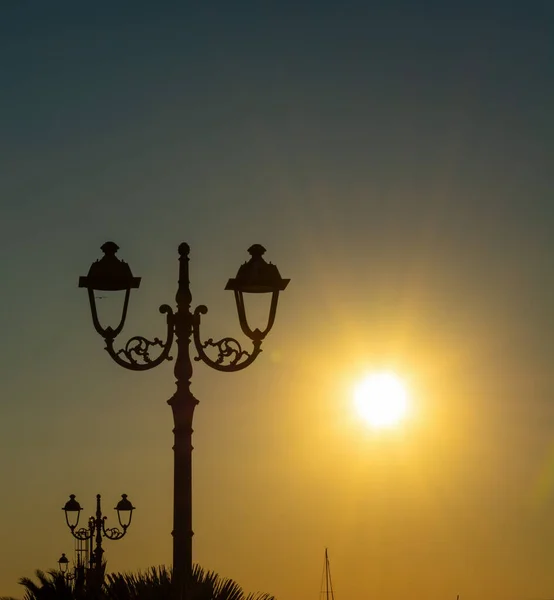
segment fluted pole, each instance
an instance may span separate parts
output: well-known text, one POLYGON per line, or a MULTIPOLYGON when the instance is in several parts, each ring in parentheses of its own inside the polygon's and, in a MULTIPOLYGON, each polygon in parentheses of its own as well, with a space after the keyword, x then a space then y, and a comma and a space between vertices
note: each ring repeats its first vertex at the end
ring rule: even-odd
POLYGON ((192 426, 194 409, 198 402, 190 390, 193 369, 190 353, 190 346, 192 339, 193 317, 191 310, 192 299, 189 278, 189 245, 183 242, 179 247, 179 273, 178 290, 176 296, 177 311, 175 315, 175 330, 177 346, 177 354, 174 371, 176 379, 176 392, 168 402, 172 409, 174 421, 174 497, 173 534, 173 600, 181 600, 187 597, 192 571, 192 538, 193 534, 192 523, 192 426))
POLYGON ((102 541, 102 523, 101 500, 101 495, 97 493, 96 500, 97 500, 96 505, 95 531, 96 535, 95 540, 96 544, 94 552, 94 556, 95 568, 97 576, 100 580, 100 574, 102 570, 102 558, 103 554, 102 541))

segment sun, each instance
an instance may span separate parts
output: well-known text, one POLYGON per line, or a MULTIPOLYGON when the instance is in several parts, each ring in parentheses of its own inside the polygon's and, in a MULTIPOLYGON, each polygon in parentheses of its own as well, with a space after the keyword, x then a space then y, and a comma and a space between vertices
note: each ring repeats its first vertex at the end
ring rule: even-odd
POLYGON ((399 424, 406 416, 408 409, 408 393, 402 380, 395 374, 391 372, 371 373, 357 385, 354 391, 354 403, 359 415, 373 428, 390 428, 399 424))

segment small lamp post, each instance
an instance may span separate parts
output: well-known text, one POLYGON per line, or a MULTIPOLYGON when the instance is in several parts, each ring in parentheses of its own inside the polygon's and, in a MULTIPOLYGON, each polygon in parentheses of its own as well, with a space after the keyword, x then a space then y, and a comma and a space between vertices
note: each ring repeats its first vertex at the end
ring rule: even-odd
POLYGON ((191 391, 192 366, 191 343, 196 351, 195 361, 201 361, 217 371, 234 372, 247 368, 260 355, 262 342, 274 325, 279 295, 287 286, 290 280, 281 278, 276 266, 264 260, 265 248, 258 243, 248 248, 251 258, 240 267, 236 277, 228 281, 225 289, 233 291, 241 330, 252 341, 252 350, 245 351, 236 339, 227 337, 215 342, 212 338, 202 342, 200 330, 201 317, 209 311, 203 304, 191 310, 192 297, 189 280, 189 244, 181 243, 179 247, 179 273, 175 312, 167 303, 158 309, 166 316, 167 332, 165 342, 159 339, 149 340, 142 336, 131 337, 121 349, 115 350, 114 341, 124 327, 131 289, 139 288, 141 279, 132 275, 129 265, 116 257, 118 246, 112 242, 106 242, 101 248, 105 255, 92 265, 87 276, 79 278, 79 286, 87 289, 94 327, 104 340, 107 352, 118 365, 134 371, 147 371, 172 358, 170 354, 175 337, 177 349, 174 371, 177 389, 168 402, 172 409, 174 421, 174 502, 173 525, 173 572, 172 587, 174 600, 180 600, 185 592, 192 572, 192 426, 194 409, 198 402, 191 391), (120 321, 114 328, 101 326, 96 307, 96 291, 125 291, 125 296, 120 321), (263 330, 249 326, 246 314, 244 294, 272 294, 267 324, 263 330), (157 356, 151 356, 152 348, 158 351, 157 356), (210 348, 215 354, 210 356, 210 348))
POLYGON ((58 561, 59 567, 59 569, 62 574, 67 579, 71 579, 72 577, 70 573, 68 572, 69 568, 69 560, 66 556, 64 552, 62 554, 58 561))
MULTIPOLYGON (((88 520, 88 526, 77 529, 82 508, 72 493, 63 508, 67 524, 73 536, 78 540, 90 542, 90 568, 94 570, 99 578, 102 570, 102 558, 103 554, 102 541, 103 537, 112 540, 119 540, 124 537, 131 522, 132 513, 135 508, 124 493, 115 508, 121 529, 117 527, 107 528, 106 523, 107 517, 102 514, 100 493, 96 497, 96 514, 88 520)), ((63 553, 59 561, 60 570, 67 572, 69 561, 63 553)))
POLYGON ((75 590, 81 590, 85 581, 85 567, 78 558, 76 563, 70 572, 69 566, 70 562, 65 553, 62 553, 61 557, 58 560, 59 569, 60 573, 66 582, 74 581, 75 590))

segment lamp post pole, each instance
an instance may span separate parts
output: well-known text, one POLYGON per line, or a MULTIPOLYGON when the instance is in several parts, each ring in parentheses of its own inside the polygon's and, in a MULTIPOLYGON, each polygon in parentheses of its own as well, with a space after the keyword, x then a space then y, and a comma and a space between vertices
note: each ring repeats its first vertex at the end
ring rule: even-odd
POLYGON ((188 590, 188 579, 192 572, 192 539, 193 535, 192 518, 192 427, 194 410, 198 402, 191 390, 191 381, 193 370, 190 352, 193 327, 193 315, 191 311, 192 296, 190 288, 189 271, 189 246, 182 243, 179 248, 179 269, 178 290, 176 296, 175 333, 177 345, 177 356, 174 369, 176 381, 176 391, 168 403, 171 407, 174 421, 174 491, 173 514, 173 585, 176 597, 182 595, 181 590, 188 590))
POLYGON ((214 342, 212 338, 201 342, 200 328, 201 316, 208 312, 207 306, 201 305, 192 310, 192 298, 189 279, 189 244, 179 244, 179 273, 175 312, 166 303, 158 309, 166 316, 167 333, 165 342, 159 339, 149 340, 141 336, 134 336, 119 350, 114 349, 114 341, 124 327, 131 289, 140 287, 140 278, 133 277, 129 265, 116 257, 118 246, 112 242, 106 242, 102 247, 104 257, 92 264, 87 276, 79 278, 79 286, 87 289, 94 327, 103 338, 110 356, 119 366, 136 371, 149 370, 172 358, 170 352, 175 338, 177 349, 174 371, 177 389, 168 402, 172 409, 174 421, 174 478, 172 591, 174 600, 183 600, 190 588, 192 572, 192 427, 194 410, 198 402, 191 390, 192 367, 191 345, 196 352, 195 361, 201 361, 217 371, 234 372, 247 368, 260 355, 262 342, 274 324, 279 294, 291 280, 282 279, 276 266, 262 259, 266 249, 257 243, 249 248, 251 258, 239 268, 236 278, 229 280, 225 289, 233 291, 241 330, 252 341, 252 351, 243 350, 237 339, 226 337, 214 342), (94 291, 126 291, 120 322, 115 328, 101 326, 97 312, 94 291), (264 330, 252 329, 247 322, 244 294, 270 293, 271 297, 268 321, 264 330), (158 349, 158 355, 154 358, 149 354, 152 348, 158 349), (210 349, 216 354, 210 357, 210 349))

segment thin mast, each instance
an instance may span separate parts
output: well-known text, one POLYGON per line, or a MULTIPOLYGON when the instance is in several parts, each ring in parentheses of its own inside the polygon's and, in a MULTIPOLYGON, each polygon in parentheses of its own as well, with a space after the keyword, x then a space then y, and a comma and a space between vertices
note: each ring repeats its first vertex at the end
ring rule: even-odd
POLYGON ((331 576, 330 565, 328 554, 328 550, 326 547, 325 552, 325 566, 326 596, 326 600, 334 600, 334 595, 331 576))

